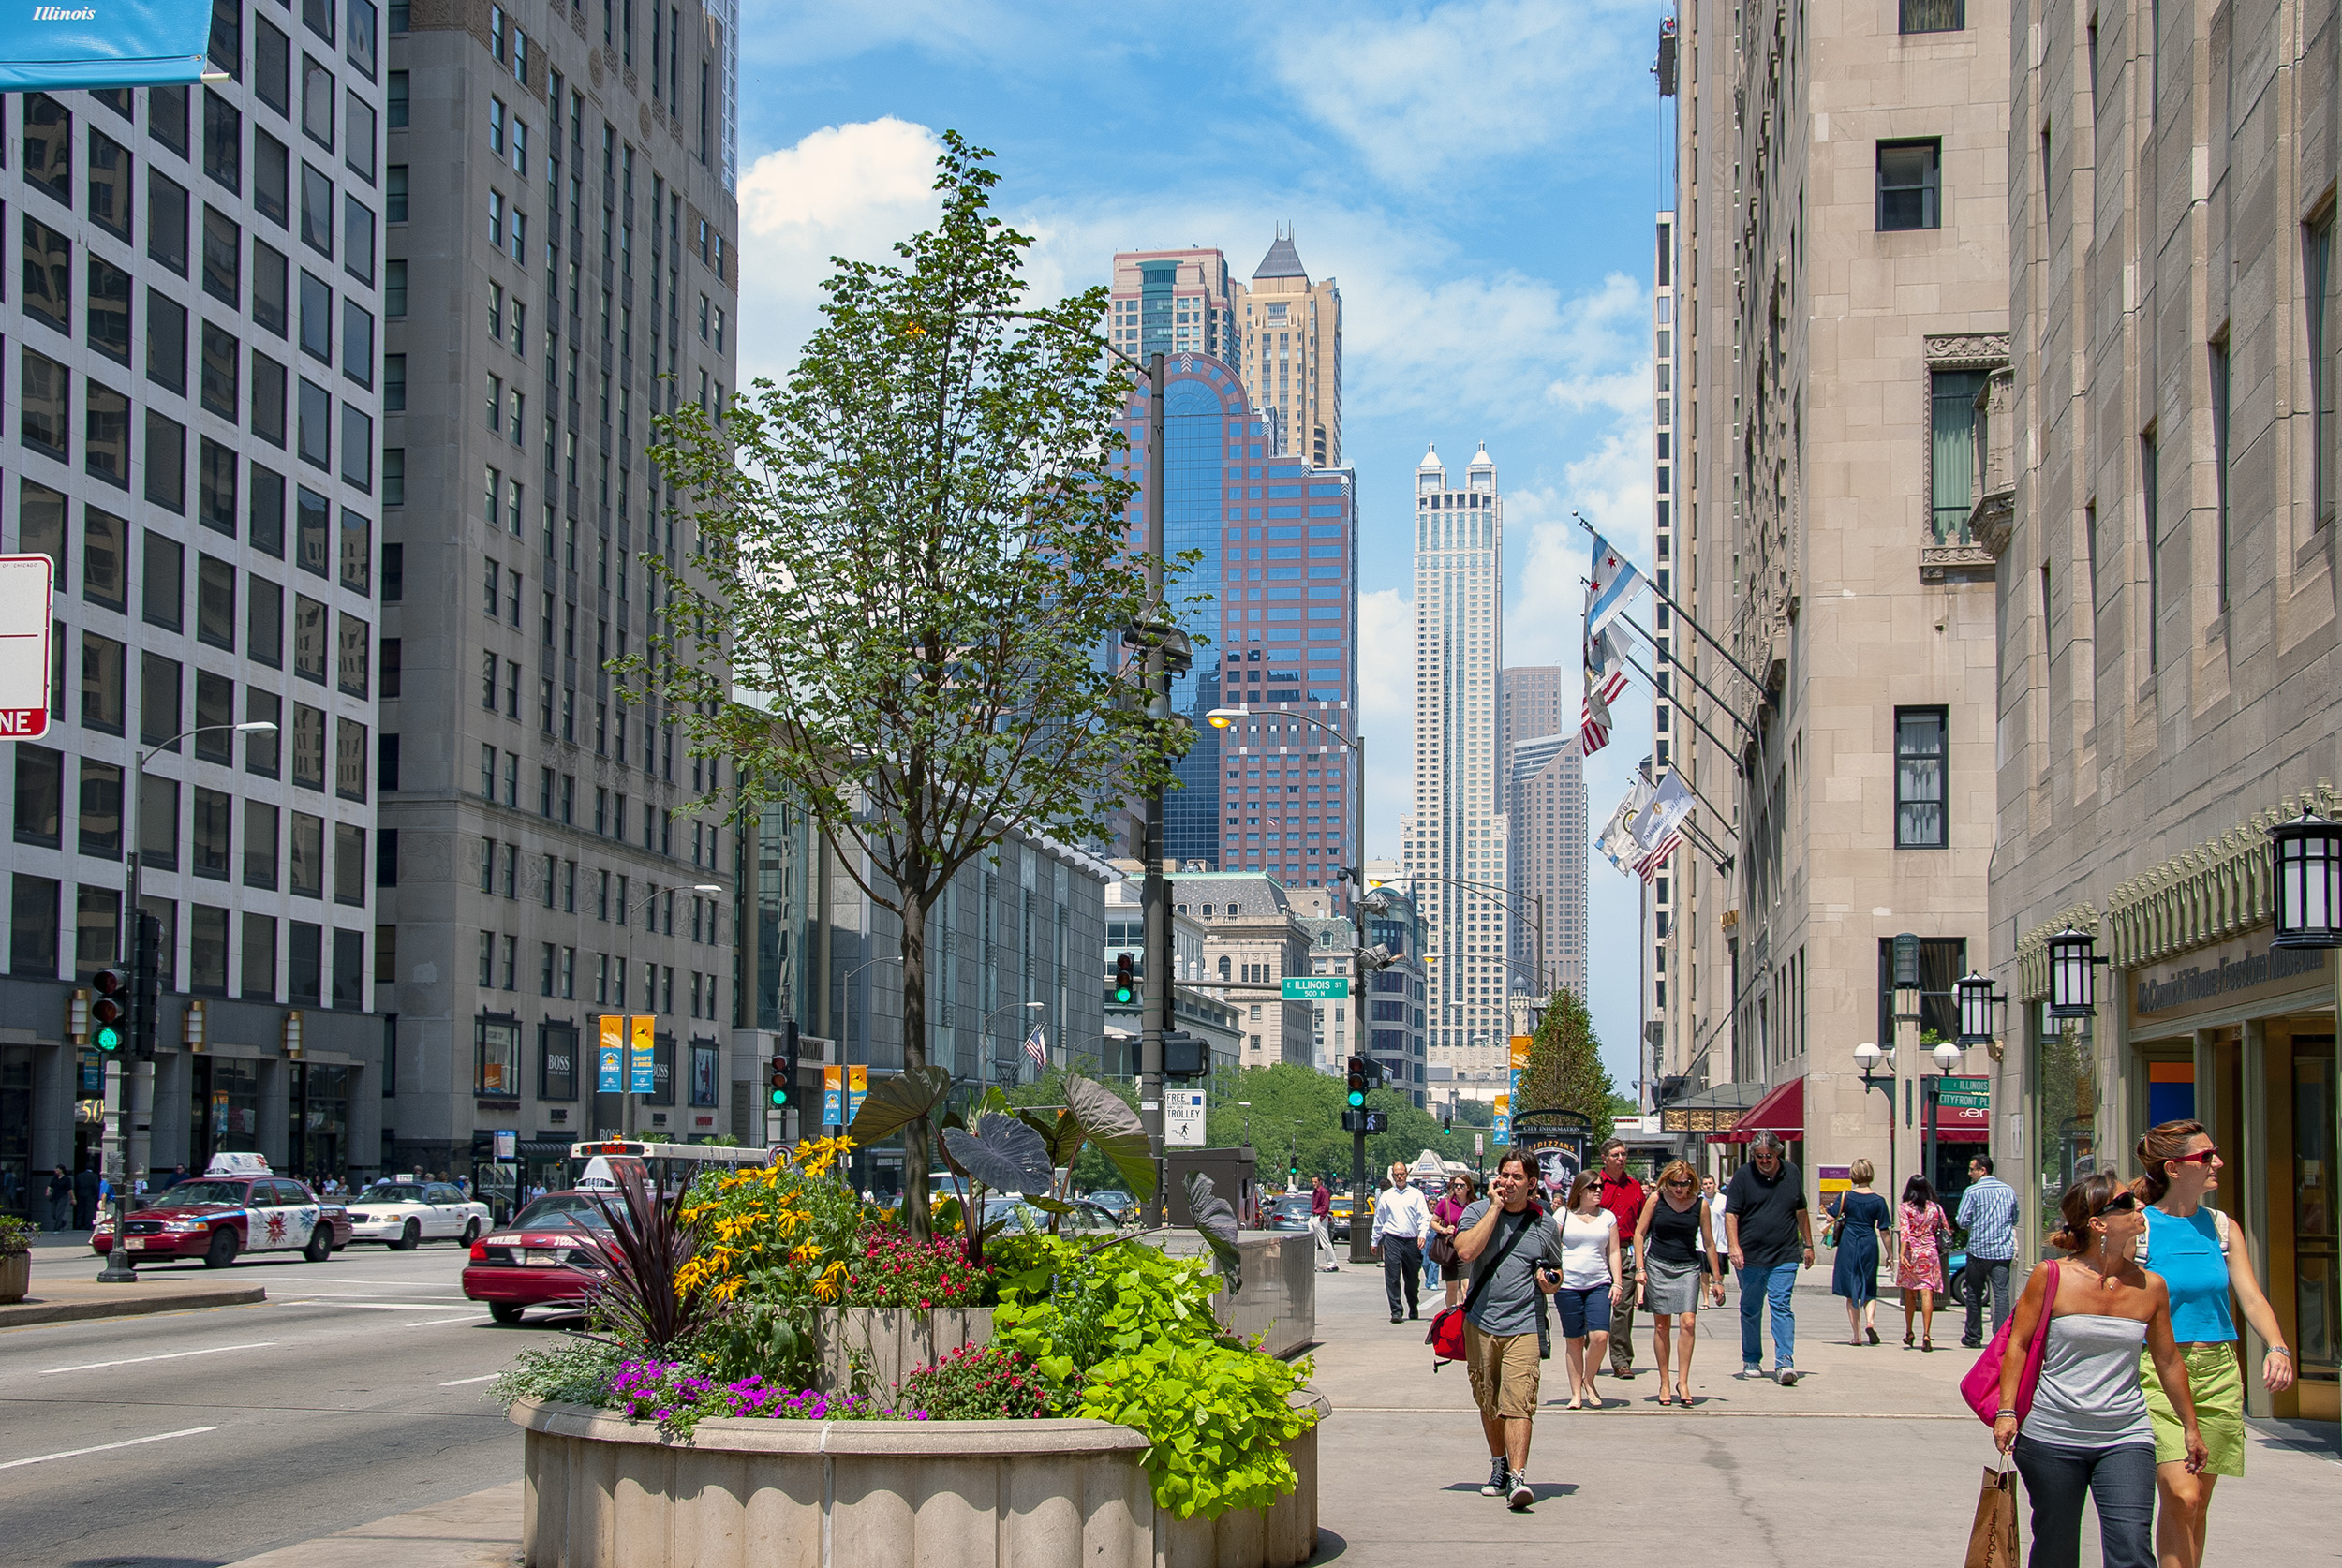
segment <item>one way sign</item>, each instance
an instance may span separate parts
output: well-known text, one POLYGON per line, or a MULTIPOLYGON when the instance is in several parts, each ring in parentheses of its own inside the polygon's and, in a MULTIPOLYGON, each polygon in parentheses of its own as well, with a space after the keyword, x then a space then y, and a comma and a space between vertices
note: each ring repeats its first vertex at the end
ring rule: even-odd
POLYGON ((50 709, 52 563, 46 555, 0 555, 0 739, 37 739, 47 732, 50 709))

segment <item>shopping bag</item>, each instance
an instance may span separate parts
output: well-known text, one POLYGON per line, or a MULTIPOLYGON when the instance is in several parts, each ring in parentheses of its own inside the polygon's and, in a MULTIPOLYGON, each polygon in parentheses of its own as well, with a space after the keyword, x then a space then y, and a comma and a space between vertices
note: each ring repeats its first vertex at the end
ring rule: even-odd
POLYGON ((1998 1468, 1986 1467, 1967 1546, 1964 1568, 2021 1568, 2014 1475, 2005 1457, 1998 1468))

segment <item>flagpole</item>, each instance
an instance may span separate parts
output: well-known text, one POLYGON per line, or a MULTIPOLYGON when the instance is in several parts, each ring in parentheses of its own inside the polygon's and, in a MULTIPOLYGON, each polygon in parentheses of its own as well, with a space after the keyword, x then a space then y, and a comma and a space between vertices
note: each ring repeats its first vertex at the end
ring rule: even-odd
MULTIPOLYGON (((1665 659, 1671 669, 1681 671, 1704 694, 1718 704, 1738 727, 1761 745, 1761 737, 1752 725, 1740 718, 1735 706, 1702 680, 1692 667, 1669 653, 1665 659)), ((1616 618, 1622 621, 1654 649, 1655 656, 1660 648, 1654 636, 1622 612, 1616 618)), ((1654 657, 1654 666, 1659 660, 1654 657)))
MULTIPOLYGON (((1767 685, 1741 663, 1727 647, 1713 637, 1670 596, 1657 586, 1654 576, 1640 573, 1638 568, 1637 573, 1654 595, 1673 610, 1694 631, 1712 647, 1760 692, 1767 690, 1767 685)), ((1573 516, 1586 531, 1600 540, 1599 532, 1579 514, 1573 510, 1573 516)))
MULTIPOLYGON (((1704 724, 1692 705, 1674 703, 1675 710, 1683 713, 1697 727, 1701 733, 1722 748, 1732 762, 1737 772, 1746 776, 1736 749, 1704 724)), ((1651 673, 1633 659, 1631 654, 1622 652, 1621 658, 1656 689, 1656 682, 1651 673)), ((1711 805, 1712 811, 1717 809, 1711 805)))

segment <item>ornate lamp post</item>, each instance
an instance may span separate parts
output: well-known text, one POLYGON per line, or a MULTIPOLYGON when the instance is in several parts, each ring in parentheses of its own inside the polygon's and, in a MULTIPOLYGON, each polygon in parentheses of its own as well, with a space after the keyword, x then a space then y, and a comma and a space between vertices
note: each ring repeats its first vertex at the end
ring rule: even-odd
POLYGON ((2305 806, 2300 818, 2269 830, 2275 883, 2275 947, 2305 949, 2342 948, 2342 824, 2317 815, 2305 806))

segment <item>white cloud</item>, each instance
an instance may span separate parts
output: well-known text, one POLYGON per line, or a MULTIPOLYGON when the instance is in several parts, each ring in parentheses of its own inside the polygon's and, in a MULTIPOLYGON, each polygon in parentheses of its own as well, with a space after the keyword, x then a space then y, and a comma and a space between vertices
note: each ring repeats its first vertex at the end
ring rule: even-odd
POLYGON ((1271 67, 1303 109, 1352 143, 1379 175, 1416 186, 1445 171, 1462 173, 1551 150, 1576 129, 1604 129, 1606 112, 1638 83, 1638 54, 1655 47, 1656 32, 1650 8, 1607 0, 1479 0, 1384 17, 1350 15, 1329 25, 1323 12, 1310 11, 1277 41, 1271 67))
POLYGON ((830 273, 833 255, 858 260, 888 259, 890 246, 930 224, 940 208, 932 185, 941 140, 928 127, 888 117, 823 128, 756 160, 738 182, 741 222, 740 372, 744 384, 760 377, 784 379, 804 340, 818 323, 822 282, 830 273))

